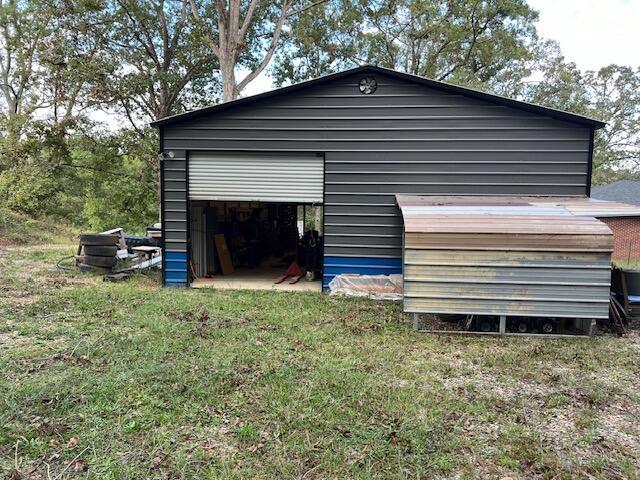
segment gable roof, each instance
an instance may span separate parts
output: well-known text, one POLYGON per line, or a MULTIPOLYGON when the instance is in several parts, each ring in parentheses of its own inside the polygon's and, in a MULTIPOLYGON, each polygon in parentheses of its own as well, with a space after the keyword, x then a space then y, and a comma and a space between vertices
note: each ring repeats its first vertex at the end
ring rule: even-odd
POLYGON ((305 88, 317 85, 358 73, 378 73, 423 85, 432 88, 447 92, 484 100, 492 103, 543 115, 557 119, 575 123, 597 129, 604 127, 605 123, 588 117, 546 107, 476 90, 389 69, 370 65, 365 65, 292 85, 280 88, 263 93, 187 112, 166 117, 150 123, 151 126, 158 127, 175 123, 209 113, 216 113, 239 106, 250 104, 257 101, 286 94, 305 88))
POLYGON ((626 180, 622 180, 603 185, 594 186, 591 192, 591 196, 598 199, 605 200, 628 203, 629 204, 640 206, 640 181, 626 180))

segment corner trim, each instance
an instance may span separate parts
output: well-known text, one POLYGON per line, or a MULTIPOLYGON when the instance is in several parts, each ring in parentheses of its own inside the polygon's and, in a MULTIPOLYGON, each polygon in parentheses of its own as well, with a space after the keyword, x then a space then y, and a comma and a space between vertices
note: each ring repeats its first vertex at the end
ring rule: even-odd
POLYGON ((588 164, 587 175, 586 194, 587 198, 591 196, 591 190, 593 167, 594 141, 595 135, 595 127, 590 129, 589 141, 588 164))
POLYGON ((163 258, 162 261, 162 285, 166 287, 166 252, 165 229, 166 212, 165 211, 165 179, 164 164, 165 166, 164 157, 164 128, 160 127, 159 130, 159 154, 162 155, 159 166, 160 174, 160 207, 161 233, 162 231, 161 244, 163 258))

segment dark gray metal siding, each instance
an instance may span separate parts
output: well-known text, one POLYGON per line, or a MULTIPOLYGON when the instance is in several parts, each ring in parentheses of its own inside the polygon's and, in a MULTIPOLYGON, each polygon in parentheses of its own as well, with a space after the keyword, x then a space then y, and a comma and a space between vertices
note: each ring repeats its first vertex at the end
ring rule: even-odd
MULTIPOLYGON (((314 152, 325 153, 325 255, 357 257, 401 257, 401 220, 394 194, 535 195, 584 195, 587 191, 591 128, 406 81, 375 72, 379 89, 372 95, 360 95, 357 85, 362 73, 228 110, 186 119, 164 127, 164 150, 314 152)), ((167 188, 185 189, 184 177, 177 184, 166 181, 167 188)))
MULTIPOLYGON (((187 213, 186 150, 170 149, 174 154, 173 159, 166 155, 162 162, 163 176, 163 212, 164 238, 165 250, 167 254, 173 254, 181 259, 183 253, 186 260, 187 248, 187 213)), ((167 261, 165 276, 166 280, 172 276, 172 267, 177 267, 176 270, 181 269, 182 265, 172 265, 167 261)))

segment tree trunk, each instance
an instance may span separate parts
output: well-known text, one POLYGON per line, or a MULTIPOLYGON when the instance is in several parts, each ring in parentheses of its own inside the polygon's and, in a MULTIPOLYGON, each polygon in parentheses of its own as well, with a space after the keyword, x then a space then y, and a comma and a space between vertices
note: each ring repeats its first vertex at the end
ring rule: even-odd
POLYGON ((221 55, 220 62, 220 67, 222 90, 222 97, 223 103, 237 99, 237 87, 235 73, 235 61, 232 55, 221 55))

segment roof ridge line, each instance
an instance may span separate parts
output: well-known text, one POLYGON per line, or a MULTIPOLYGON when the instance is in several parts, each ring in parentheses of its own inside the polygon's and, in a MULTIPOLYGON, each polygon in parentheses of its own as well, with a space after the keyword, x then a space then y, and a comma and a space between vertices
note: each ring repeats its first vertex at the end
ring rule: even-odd
POLYGON ((561 120, 588 126, 594 129, 605 127, 606 123, 589 117, 507 97, 453 84, 373 65, 367 64, 341 71, 329 74, 305 81, 271 90, 258 94, 237 99, 166 117, 150 122, 150 126, 159 127, 213 112, 221 111, 288 93, 324 83, 360 72, 371 71, 409 81, 440 90, 482 100, 516 109, 544 115, 561 120))

